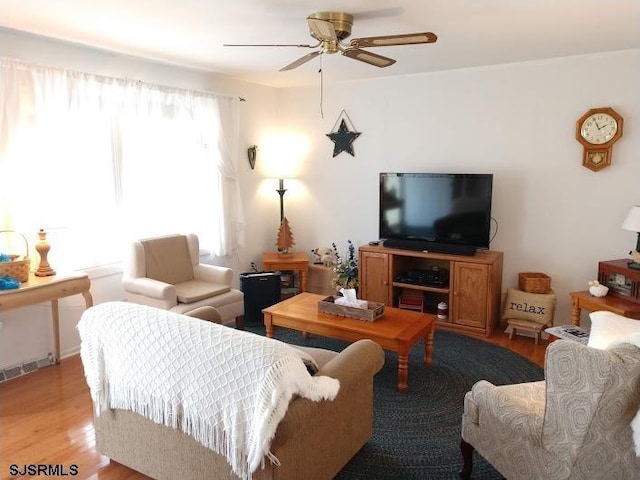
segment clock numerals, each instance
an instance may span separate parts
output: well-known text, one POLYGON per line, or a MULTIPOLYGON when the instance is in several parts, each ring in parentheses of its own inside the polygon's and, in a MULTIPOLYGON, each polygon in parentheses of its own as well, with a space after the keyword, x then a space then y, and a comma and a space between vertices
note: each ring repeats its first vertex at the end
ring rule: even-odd
POLYGON ((617 123, 615 119, 609 115, 605 114, 595 114, 588 117, 583 124, 580 132, 583 138, 590 143, 596 145, 600 145, 606 143, 611 140, 617 131, 617 123))

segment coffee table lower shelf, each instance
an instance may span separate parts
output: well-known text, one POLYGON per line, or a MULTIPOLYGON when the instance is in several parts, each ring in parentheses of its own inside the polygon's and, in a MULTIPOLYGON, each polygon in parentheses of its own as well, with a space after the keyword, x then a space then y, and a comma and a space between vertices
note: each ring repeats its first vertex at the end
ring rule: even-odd
POLYGON ((425 339, 424 363, 429 366, 432 362, 433 343, 436 315, 385 307, 384 316, 373 322, 365 321, 318 312, 318 302, 325 296, 309 293, 302 293, 263 310, 266 335, 272 339, 275 326, 293 329, 305 333, 309 333, 353 342, 363 339, 369 339, 379 344, 384 350, 393 351, 398 354, 398 390, 403 393, 408 387, 408 359, 410 350, 421 339, 425 339))

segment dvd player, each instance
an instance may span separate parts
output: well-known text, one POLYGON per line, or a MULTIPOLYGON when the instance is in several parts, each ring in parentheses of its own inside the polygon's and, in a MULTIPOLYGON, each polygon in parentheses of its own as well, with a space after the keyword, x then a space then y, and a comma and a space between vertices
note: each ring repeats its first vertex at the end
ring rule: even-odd
POLYGON ((447 270, 442 270, 436 266, 435 266, 428 270, 424 269, 413 269, 406 272, 395 277, 394 280, 396 282, 422 286, 441 287, 448 285, 449 275, 447 270))

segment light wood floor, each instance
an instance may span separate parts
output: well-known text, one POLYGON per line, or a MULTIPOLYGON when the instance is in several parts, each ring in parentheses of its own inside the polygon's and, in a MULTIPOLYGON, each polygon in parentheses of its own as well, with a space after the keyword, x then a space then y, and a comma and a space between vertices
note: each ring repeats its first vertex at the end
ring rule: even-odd
MULTIPOLYGON (((79 356, 75 356, 63 360, 60 365, 47 367, 33 373, 0 384, 0 478, 15 478, 10 475, 10 466, 15 465, 20 469, 32 464, 60 464, 68 471, 73 464, 77 466, 78 476, 69 478, 94 479, 143 479, 148 478, 116 463, 97 453, 95 446, 90 397, 79 356)), ((532 338, 516 337, 511 341, 503 332, 497 332, 489 341, 509 349, 542 366, 547 342, 543 341, 536 347, 532 338)))

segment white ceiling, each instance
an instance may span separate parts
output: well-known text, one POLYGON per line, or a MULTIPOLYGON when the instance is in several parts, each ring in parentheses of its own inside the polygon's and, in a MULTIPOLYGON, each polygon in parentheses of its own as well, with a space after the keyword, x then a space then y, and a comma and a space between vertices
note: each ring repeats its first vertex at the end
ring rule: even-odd
POLYGON ((277 87, 312 84, 317 82, 318 72, 322 65, 325 82, 408 74, 628 49, 640 48, 640 0, 253 0, 0 0, 0 26, 171 64, 221 73, 244 80, 277 87), (315 11, 342 11, 355 15, 352 37, 360 37, 429 31, 439 36, 436 44, 376 48, 371 51, 397 59, 397 64, 381 69, 338 55, 323 55, 292 71, 278 72, 279 68, 312 51, 306 48, 286 47, 224 47, 223 43, 256 43, 312 44, 305 18, 315 11))

